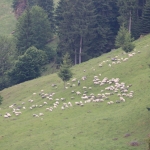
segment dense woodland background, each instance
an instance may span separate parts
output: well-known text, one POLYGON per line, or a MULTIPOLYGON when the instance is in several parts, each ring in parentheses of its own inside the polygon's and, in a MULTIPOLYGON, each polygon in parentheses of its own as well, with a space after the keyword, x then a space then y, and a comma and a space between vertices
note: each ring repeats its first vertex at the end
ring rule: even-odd
POLYGON ((150 0, 84 0, 60 0, 56 6, 52 0, 13 0, 12 6, 14 15, 16 17, 17 21, 16 27, 11 36, 5 35, 0 35, 0 90, 13 85, 16 84, 39 77, 45 71, 48 64, 53 64, 52 67, 60 68, 59 67, 62 61, 62 56, 67 53, 70 55, 72 61, 72 65, 78 64, 111 51, 113 49, 117 48, 115 42, 117 35, 122 28, 131 35, 132 39, 137 39, 142 37, 150 32, 150 0), (53 41, 57 41, 57 47, 55 48, 49 44, 53 41))

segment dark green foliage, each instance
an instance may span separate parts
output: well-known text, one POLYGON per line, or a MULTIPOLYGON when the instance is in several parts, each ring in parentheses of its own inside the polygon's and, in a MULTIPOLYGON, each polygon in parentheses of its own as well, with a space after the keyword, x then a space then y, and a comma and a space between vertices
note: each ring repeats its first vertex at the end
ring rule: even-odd
POLYGON ((132 42, 133 40, 133 38, 131 38, 131 34, 129 32, 125 27, 121 26, 119 31, 118 32, 118 36, 117 34, 115 44, 117 48, 122 47, 122 48, 125 52, 129 52, 133 50, 135 46, 132 42))
POLYGON ((55 27, 54 16, 54 5, 53 0, 38 0, 38 5, 44 9, 48 16, 48 18, 50 22, 51 30, 52 28, 53 32, 55 31, 55 27))
POLYGON ((141 26, 142 24, 142 33, 145 34, 146 34, 150 33, 150 1, 147 1, 143 11, 142 22, 141 26))
POLYGON ((26 10, 18 20, 16 27, 15 37, 17 38, 17 43, 18 55, 23 55, 24 53, 29 47, 34 46, 38 48, 38 49, 42 49, 50 38, 52 37, 52 32, 50 27, 50 23, 48 19, 47 15, 44 10, 41 7, 35 6, 34 5, 30 11, 28 7, 26 10))
POLYGON ((73 74, 70 69, 72 63, 71 62, 70 57, 68 53, 66 53, 63 58, 63 62, 60 67, 60 69, 58 73, 58 75, 64 82, 64 88, 65 86, 65 82, 69 81, 73 74))
POLYGON ((81 0, 73 0, 75 1, 69 0, 70 1, 64 0, 60 0, 59 4, 56 10, 56 13, 57 29, 60 41, 59 44, 58 49, 58 53, 61 58, 62 54, 61 53, 69 52, 70 55, 72 60, 74 60, 75 64, 79 62, 80 63, 87 60, 100 55, 105 52, 107 52, 111 50, 114 46, 115 37, 119 28, 118 21, 117 23, 118 9, 115 1, 110 0, 106 1, 88 0, 89 1, 81 0))
POLYGON ((129 32, 131 32, 133 38, 134 37, 136 40, 141 35, 142 31, 141 29, 142 27, 143 22, 141 18, 142 18, 143 11, 146 1, 147 0, 117 0, 117 4, 119 9, 119 14, 118 19, 120 26, 124 25, 124 27, 128 29, 129 32))
POLYGON ((57 47, 61 50, 59 51, 60 55, 62 55, 67 51, 70 55, 72 59, 75 63, 76 64, 78 60, 80 64, 81 62, 81 56, 84 61, 85 61, 87 56, 87 51, 91 49, 91 45, 93 37, 95 36, 94 31, 95 33, 95 24, 96 19, 94 6, 92 1, 87 1, 83 0, 79 1, 80 0, 71 1, 61 0, 56 10, 56 13, 57 29, 60 41, 59 43, 59 47, 57 47))
POLYGON ((20 0, 13 0, 12 5, 13 10, 16 10, 20 0))
POLYGON ((20 16, 16 25, 16 29, 15 36, 17 40, 17 45, 18 55, 20 55, 24 54, 24 53, 26 50, 27 49, 31 46, 32 46, 32 38, 33 32, 32 34, 31 19, 31 14, 28 8, 24 13, 20 16))
POLYGON ((40 76, 41 75, 42 67, 46 62, 47 58, 46 54, 42 50, 38 50, 38 49, 34 47, 29 47, 31 48, 28 48, 24 55, 20 56, 19 57, 11 71, 8 74, 11 79, 11 80, 14 84, 23 82, 29 80, 33 79, 40 76))
POLYGON ((12 67, 14 59, 15 59, 15 41, 11 38, 6 37, 4 36, 0 36, 0 90, 4 89, 4 88, 8 87, 9 83, 10 84, 6 74, 8 70, 12 67))
POLYGON ((0 94, 0 106, 2 104, 3 98, 0 94))
POLYGON ((31 14, 31 24, 32 30, 31 28, 32 32, 32 46, 35 46, 36 48, 41 49, 45 46, 50 38, 52 38, 52 30, 50 26, 50 21, 49 23, 48 17, 44 10, 41 7, 37 6, 33 6, 30 12, 31 14))
POLYGON ((119 29, 119 25, 117 19, 118 15, 119 17, 118 8, 116 2, 117 1, 111 0, 99 0, 101 1, 94 0, 94 4, 97 16, 96 18, 97 22, 97 31, 98 33, 95 39, 93 45, 94 43, 93 47, 95 46, 94 54, 98 56, 102 54, 103 53, 109 52, 110 50, 114 48, 114 44, 115 38, 119 29))
POLYGON ((56 57, 56 51, 50 47, 49 46, 45 46, 43 49, 43 50, 46 54, 49 62, 55 61, 54 60, 56 57))

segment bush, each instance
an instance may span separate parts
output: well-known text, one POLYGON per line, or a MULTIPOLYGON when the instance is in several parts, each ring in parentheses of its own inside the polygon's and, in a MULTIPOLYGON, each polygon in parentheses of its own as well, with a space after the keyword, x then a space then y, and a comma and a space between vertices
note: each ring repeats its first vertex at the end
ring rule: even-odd
POLYGON ((3 98, 0 94, 0 106, 2 104, 3 98))
POLYGON ((126 52, 131 52, 135 47, 135 45, 133 43, 129 42, 127 43, 125 43, 122 47, 122 49, 126 52))
POLYGON ((131 34, 129 33, 127 29, 126 30, 123 26, 119 28, 121 29, 118 31, 118 35, 116 36, 115 45, 117 48, 121 47, 125 52, 129 52, 133 50, 135 47, 136 46, 132 43, 133 39, 132 37, 131 39, 131 34))

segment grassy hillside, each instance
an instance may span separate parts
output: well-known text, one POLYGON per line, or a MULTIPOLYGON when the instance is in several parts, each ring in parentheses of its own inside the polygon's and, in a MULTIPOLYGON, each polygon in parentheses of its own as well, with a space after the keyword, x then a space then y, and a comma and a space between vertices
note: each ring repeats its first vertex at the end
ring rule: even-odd
POLYGON ((148 65, 150 62, 150 50, 149 52, 150 34, 136 41, 135 55, 130 58, 119 49, 103 55, 101 57, 93 59, 79 65, 74 66, 72 70, 74 74, 74 78, 80 79, 82 85, 77 86, 77 81, 75 82, 69 81, 70 85, 74 84, 76 85, 70 88, 69 84, 67 89, 63 89, 63 83, 56 74, 45 76, 11 87, 0 92, 4 99, 3 103, 0 110, 0 136, 1 149, 6 150, 21 150, 33 150, 37 149, 52 150, 100 150, 148 150, 148 145, 145 140, 150 133, 150 112, 145 108, 150 106, 150 99, 149 101, 150 93, 149 91, 150 87, 150 69, 148 65), (131 98, 124 96, 125 102, 115 103, 119 98, 117 94, 122 94, 119 89, 118 93, 112 91, 104 89, 109 86, 114 86, 114 84, 94 85, 93 82, 94 76, 98 76, 101 82, 106 77, 109 79, 116 78, 120 79, 119 83, 124 82, 126 86, 130 85, 127 93, 133 91, 133 98, 131 98), (113 93, 113 95, 107 96, 108 100, 103 98, 105 102, 94 102, 86 103, 81 98, 82 95, 76 95, 76 93, 72 93, 72 91, 85 93, 89 96, 92 92, 96 96, 98 94, 113 93), (42 89, 46 94, 55 93, 53 100, 49 100, 46 98, 42 98, 39 94, 42 89), (9 108, 13 103, 15 108, 21 108, 17 110, 23 113, 16 117, 12 112, 12 108, 9 108), (56 101, 57 98, 60 104, 51 112, 45 109, 53 106, 56 101), (117 56, 121 63, 112 65, 111 58, 117 56), (68 103, 69 101, 73 104, 64 110, 60 110, 64 103, 68 103), (12 115, 9 119, 3 117, 6 112, 8 112, 12 115), (38 114, 43 112, 45 116, 33 117, 33 114, 38 114), (74 103, 81 101, 83 102, 84 106, 79 106, 74 103), (107 105, 108 101, 113 101, 115 104, 107 105), (81 80, 84 75, 88 78, 85 81, 81 80), (34 105, 38 107, 32 109, 28 108, 34 105), (123 58, 129 58, 127 61, 123 62, 123 58), (59 98, 65 98, 66 100, 62 102, 59 98), (52 86, 52 84, 57 84, 57 88, 52 86), (86 91, 83 89, 83 85, 87 87, 86 91), (34 100, 32 103, 27 100, 34 100), (87 88, 92 86, 92 90, 87 88), (135 142, 137 146, 132 146, 135 142), (100 62, 103 66, 99 67, 100 62), (43 105, 46 101, 48 104, 43 105), (24 106, 27 109, 23 109, 24 106))

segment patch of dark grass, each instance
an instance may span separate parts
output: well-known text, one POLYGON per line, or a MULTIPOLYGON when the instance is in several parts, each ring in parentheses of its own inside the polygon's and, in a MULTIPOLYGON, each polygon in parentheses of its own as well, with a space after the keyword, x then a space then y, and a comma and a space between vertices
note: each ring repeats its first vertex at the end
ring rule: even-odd
POLYGON ((124 137, 128 137, 132 135, 130 133, 126 133, 124 136, 124 137))
POLYGON ((131 141, 130 144, 130 146, 139 146, 140 145, 138 141, 131 141))
POLYGON ((111 140, 118 140, 118 138, 114 138, 111 140))

